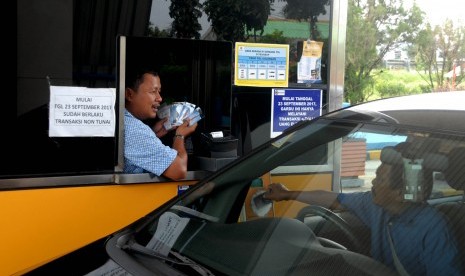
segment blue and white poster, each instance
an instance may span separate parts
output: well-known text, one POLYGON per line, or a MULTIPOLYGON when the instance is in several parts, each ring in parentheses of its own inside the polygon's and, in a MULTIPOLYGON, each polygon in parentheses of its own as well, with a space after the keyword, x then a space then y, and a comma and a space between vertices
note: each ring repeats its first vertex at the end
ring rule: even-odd
POLYGON ((272 90, 271 113, 271 139, 281 134, 286 129, 298 122, 304 120, 311 120, 322 115, 322 90, 318 89, 292 89, 274 88, 272 90))

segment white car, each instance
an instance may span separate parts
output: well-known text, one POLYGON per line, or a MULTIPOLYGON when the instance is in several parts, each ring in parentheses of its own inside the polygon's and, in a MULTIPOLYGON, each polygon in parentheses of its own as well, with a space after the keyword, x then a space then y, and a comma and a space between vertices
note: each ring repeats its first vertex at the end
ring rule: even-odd
POLYGON ((283 133, 198 183, 147 216, 97 244, 90 245, 38 269, 31 273, 59 272, 64 275, 76 271, 91 275, 122 275, 126 273, 137 275, 392 275, 407 273, 409 275, 435 275, 439 272, 464 275, 461 265, 465 264, 465 207, 464 199, 465 175, 465 91, 424 94, 385 99, 344 108, 324 115, 311 121, 300 122, 283 133), (397 216, 392 216, 388 230, 383 226, 377 227, 369 224, 380 219, 361 217, 365 211, 355 207, 365 208, 370 202, 355 202, 348 208, 330 209, 293 200, 271 201, 263 198, 271 183, 281 182, 291 190, 307 191, 324 190, 353 195, 368 194, 375 190, 372 183, 380 163, 400 163, 404 171, 400 178, 384 180, 400 183, 401 205, 427 209, 432 212, 419 211, 405 221, 396 221, 397 216), (359 133, 383 135, 400 144, 387 146, 376 154, 362 147, 360 152, 346 151, 354 137, 363 137, 359 133), (351 171, 350 155, 362 157, 351 171), (351 179, 361 184, 344 187, 340 182, 351 179), (434 213, 439 218, 423 217, 434 213), (397 227, 404 222, 401 233, 397 227))

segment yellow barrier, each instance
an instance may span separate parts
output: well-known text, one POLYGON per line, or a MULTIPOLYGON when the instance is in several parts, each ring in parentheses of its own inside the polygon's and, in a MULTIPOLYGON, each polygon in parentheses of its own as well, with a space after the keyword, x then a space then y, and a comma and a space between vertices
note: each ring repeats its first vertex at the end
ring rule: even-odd
POLYGON ((379 160, 380 158, 381 150, 371 150, 367 152, 368 154, 368 160, 379 160))
POLYGON ((178 185, 188 185, 193 183, 157 183, 130 185, 91 186, 5 191, 0 192, 0 216, 2 223, 0 230, 0 235, 3 239, 0 252, 0 259, 2 263, 0 267, 0 275, 20 275, 113 233, 141 218, 164 203, 177 195, 178 185))

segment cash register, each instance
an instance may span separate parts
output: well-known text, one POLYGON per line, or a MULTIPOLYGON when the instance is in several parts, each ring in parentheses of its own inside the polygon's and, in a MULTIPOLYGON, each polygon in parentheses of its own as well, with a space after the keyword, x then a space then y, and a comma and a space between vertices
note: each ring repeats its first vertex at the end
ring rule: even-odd
POLYGON ((195 154, 193 162, 195 162, 197 168, 201 170, 212 171, 216 171, 222 167, 235 160, 238 156, 237 152, 238 144, 238 139, 230 134, 228 131, 216 131, 208 133, 200 133, 199 144, 195 149, 196 154, 195 154))

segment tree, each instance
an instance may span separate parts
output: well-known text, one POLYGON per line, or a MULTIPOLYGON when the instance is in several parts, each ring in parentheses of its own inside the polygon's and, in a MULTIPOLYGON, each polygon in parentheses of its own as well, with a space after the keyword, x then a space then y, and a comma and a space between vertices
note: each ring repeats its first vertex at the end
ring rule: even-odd
POLYGON ((402 44, 411 42, 416 38, 419 28, 423 21, 424 13, 414 4, 412 8, 408 10, 403 8, 402 0, 349 0, 348 13, 346 48, 345 93, 344 97, 346 101, 354 104, 366 101, 373 92, 373 81, 371 75, 372 71, 381 65, 383 58, 389 51, 402 44))
MULTIPOLYGON (((450 71, 457 65, 461 65, 465 60, 465 27, 455 27, 452 21, 447 19, 442 26, 436 26, 433 30, 429 24, 426 28, 420 32, 412 51, 411 55, 413 55, 417 63, 417 71, 423 71, 422 77, 429 86, 431 91, 436 90, 448 90, 448 84, 444 77, 445 73, 450 71)), ((458 77, 457 85, 462 78, 458 77)))
POLYGON ((168 31, 166 30, 161 30, 157 27, 154 27, 153 23, 151 22, 149 22, 149 24, 147 32, 147 36, 152 37, 169 37, 170 35, 168 31))
POLYGON ((171 4, 169 8, 169 14, 171 18, 173 18, 171 33, 172 36, 179 38, 191 38, 200 39, 200 34, 201 26, 198 20, 202 15, 202 6, 198 0, 171 0, 171 4))
POLYGON ((348 22, 346 39, 345 84, 345 93, 344 97, 346 102, 356 103, 364 101, 370 96, 372 92, 368 94, 366 92, 367 88, 373 85, 373 80, 371 74, 365 73, 370 70, 371 63, 378 58, 376 47, 377 40, 375 27, 363 17, 363 11, 362 7, 354 5, 350 5, 348 13, 348 22))
POLYGON ((246 5, 243 12, 246 30, 247 33, 252 32, 253 37, 256 39, 258 31, 260 36, 263 34, 265 25, 266 25, 271 9, 271 3, 275 0, 251 0, 249 1, 243 1, 246 5))
POLYGON ((447 89, 444 78, 445 73, 451 71, 456 64, 461 60, 464 61, 464 55, 460 56, 461 52, 463 55, 465 44, 465 35, 464 28, 454 28, 453 22, 449 19, 447 19, 442 27, 438 27, 439 32, 438 32, 436 37, 437 41, 438 49, 443 60, 441 68, 439 70, 441 74, 437 74, 437 83, 438 87, 442 90, 447 89))
POLYGON ((260 37, 258 41, 261 43, 268 43, 285 44, 289 44, 289 42, 288 40, 284 35, 283 31, 280 31, 275 29, 273 32, 273 33, 261 36, 260 37))
POLYGON ((420 32, 413 47, 413 51, 408 55, 414 57, 416 62, 416 70, 422 78, 427 84, 430 91, 433 91, 435 86, 435 82, 433 77, 433 73, 438 73, 437 52, 438 47, 436 42, 435 35, 436 30, 432 29, 430 24, 427 24, 425 29, 420 32))
POLYGON ((252 31, 255 35, 258 30, 261 34, 267 21, 268 16, 270 13, 270 6, 273 0, 206 0, 204 3, 204 10, 211 22, 212 28, 219 40, 226 40, 234 42, 247 40, 247 36, 246 32, 252 31))
POLYGON ((299 22, 303 20, 309 22, 310 39, 315 40, 319 40, 321 37, 316 24, 318 21, 318 16, 326 14, 326 6, 329 5, 329 0, 282 0, 288 2, 284 7, 283 12, 286 18, 297 19, 299 22))

